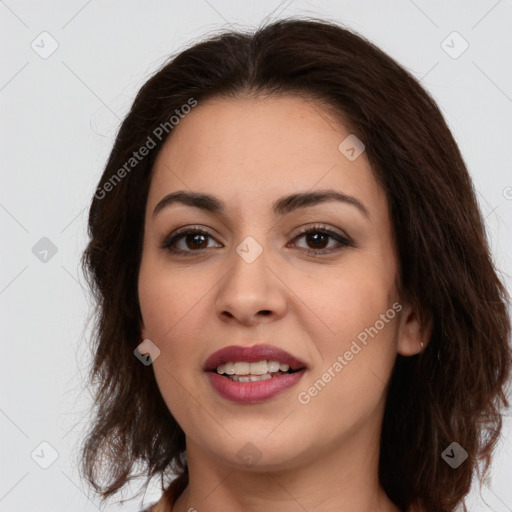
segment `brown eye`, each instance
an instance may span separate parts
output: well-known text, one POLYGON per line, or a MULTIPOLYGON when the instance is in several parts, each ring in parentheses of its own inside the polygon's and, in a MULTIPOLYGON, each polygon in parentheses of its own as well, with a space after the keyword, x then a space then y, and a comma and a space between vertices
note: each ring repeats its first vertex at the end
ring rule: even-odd
POLYGON ((194 228, 189 228, 173 234, 165 239, 161 244, 161 248, 176 253, 185 253, 198 252, 208 248, 208 239, 213 238, 210 233, 202 229, 194 228), (181 242, 181 247, 179 246, 181 242))
POLYGON ((295 237, 295 241, 303 237, 307 245, 304 249, 313 254, 324 254, 338 251, 348 246, 353 246, 353 243, 347 237, 321 226, 315 226, 304 231, 295 237), (338 243, 329 247, 327 244, 329 243, 329 239, 332 239, 338 243))
POLYGON ((191 249, 201 249, 206 248, 207 244, 207 239, 208 235, 200 234, 189 234, 184 236, 186 246, 191 249), (206 245, 204 244, 206 240, 206 245))
POLYGON ((305 239, 307 243, 312 245, 314 249, 324 249, 330 237, 331 236, 324 233, 316 232, 312 232, 314 233, 309 233, 305 235, 305 239))

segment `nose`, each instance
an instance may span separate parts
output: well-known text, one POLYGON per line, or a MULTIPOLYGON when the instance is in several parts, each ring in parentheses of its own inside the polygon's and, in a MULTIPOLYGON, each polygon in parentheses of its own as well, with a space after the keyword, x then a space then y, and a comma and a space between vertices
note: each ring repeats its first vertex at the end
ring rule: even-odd
POLYGON ((221 280, 216 299, 216 308, 218 316, 222 321, 238 323, 248 326, 272 322, 282 317, 286 310, 286 287, 278 277, 276 270, 269 267, 264 251, 257 259, 248 263, 234 250, 230 263, 230 268, 221 280))

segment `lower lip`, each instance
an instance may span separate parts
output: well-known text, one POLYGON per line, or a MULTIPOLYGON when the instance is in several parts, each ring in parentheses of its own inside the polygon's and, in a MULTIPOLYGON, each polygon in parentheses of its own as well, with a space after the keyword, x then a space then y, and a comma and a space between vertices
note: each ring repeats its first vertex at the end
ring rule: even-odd
POLYGON ((266 401, 285 390, 296 384, 302 377, 305 372, 305 369, 289 374, 283 375, 269 379, 251 382, 237 382, 213 372, 207 372, 208 377, 213 387, 219 395, 228 400, 239 403, 257 403, 266 401))

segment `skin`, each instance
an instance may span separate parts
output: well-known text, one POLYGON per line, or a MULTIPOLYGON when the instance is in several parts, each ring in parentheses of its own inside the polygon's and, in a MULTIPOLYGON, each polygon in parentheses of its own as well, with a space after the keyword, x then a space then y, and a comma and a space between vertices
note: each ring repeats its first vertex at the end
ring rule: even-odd
MULTIPOLYGON (((213 99, 201 103, 176 126, 157 157, 147 202, 144 242, 139 278, 139 296, 142 315, 141 336, 149 339, 162 351, 153 364, 156 380, 167 406, 186 434, 190 484, 174 505, 173 511, 211 511, 316 510, 339 512, 398 511, 378 483, 379 440, 387 387, 397 353, 408 356, 418 353, 429 338, 428 329, 421 329, 416 311, 399 296, 395 286, 398 264, 385 194, 375 180, 365 154, 350 162, 337 148, 351 132, 317 103, 293 95, 263 98, 213 99), (260 404, 236 404, 218 396, 201 367, 212 353, 228 345, 250 345, 269 342, 306 362, 308 369, 297 385, 260 404), (298 394, 308 390, 366 328, 374 325, 397 301, 403 308, 365 345, 308 404, 299 403, 298 394), (329 188, 357 198, 368 209, 368 218, 353 205, 332 201, 296 210, 282 217, 273 217, 271 203, 288 194, 329 188), (227 204, 224 216, 175 202, 153 216, 155 205, 167 194, 180 190, 212 194, 227 204), (198 226, 212 233, 194 246, 193 237, 183 238, 176 244, 189 255, 176 255, 160 247, 162 239, 183 226, 198 226), (343 246, 329 236, 322 245, 297 232, 317 224, 349 237, 354 246, 343 246), (254 238, 264 251, 254 262, 248 263, 234 250, 248 235, 254 238), (262 456, 253 466, 247 467, 236 454, 250 441, 262 456), (328 254, 313 254, 318 247, 341 248, 328 254)), ((161 500, 159 510, 169 510, 161 500)))

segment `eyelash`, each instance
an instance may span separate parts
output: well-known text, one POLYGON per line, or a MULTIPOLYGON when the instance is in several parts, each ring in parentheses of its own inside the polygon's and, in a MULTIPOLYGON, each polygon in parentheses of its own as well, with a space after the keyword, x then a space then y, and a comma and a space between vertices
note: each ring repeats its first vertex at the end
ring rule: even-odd
MULTIPOLYGON (((316 225, 299 232, 292 240, 296 240, 301 237, 312 233, 327 235, 336 240, 339 244, 338 248, 320 249, 303 249, 307 254, 319 255, 338 252, 344 248, 354 246, 351 240, 321 225, 316 225)), ((195 253, 199 253, 207 249, 188 250, 184 251, 180 249, 176 249, 174 246, 177 241, 188 235, 195 234, 207 236, 213 238, 209 232, 201 228, 185 228, 174 233, 164 239, 159 247, 174 254, 179 254, 191 256, 195 253)))

